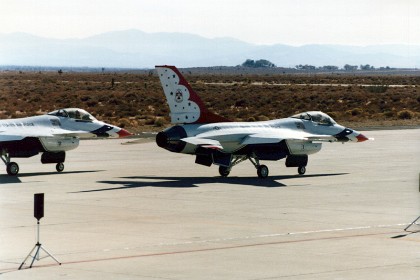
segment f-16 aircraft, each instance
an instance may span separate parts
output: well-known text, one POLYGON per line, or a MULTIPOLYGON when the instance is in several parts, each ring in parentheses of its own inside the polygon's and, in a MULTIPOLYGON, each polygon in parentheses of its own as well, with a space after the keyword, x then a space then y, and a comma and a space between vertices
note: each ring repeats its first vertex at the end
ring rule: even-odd
POLYGON ((80 138, 109 137, 114 138, 123 137, 131 135, 127 130, 99 121, 83 109, 73 108, 67 108, 54 111, 45 115, 16 119, 0 120, 0 156, 2 160, 6 165, 6 170, 9 175, 17 175, 19 171, 19 167, 17 163, 11 161, 11 158, 28 158, 36 155, 42 152, 41 161, 43 164, 56 163, 56 169, 59 173, 64 170, 64 164, 66 152, 78 147, 80 138))
POLYGON ((176 125, 157 133, 156 140, 158 146, 175 153, 191 154, 196 156, 195 163, 207 166, 218 165, 220 176, 227 177, 234 166, 246 160, 250 160, 257 170, 258 177, 265 178, 269 175, 269 168, 259 162, 263 160, 274 161, 286 158, 285 163, 287 167, 296 167, 299 174, 305 174, 308 161, 308 155, 320 152, 323 142, 362 142, 368 140, 366 136, 356 131, 337 124, 331 117, 321 111, 313 111, 296 114, 291 117, 267 121, 251 122, 233 122, 208 110, 200 98, 175 66, 155 66, 170 110, 171 123, 176 125))

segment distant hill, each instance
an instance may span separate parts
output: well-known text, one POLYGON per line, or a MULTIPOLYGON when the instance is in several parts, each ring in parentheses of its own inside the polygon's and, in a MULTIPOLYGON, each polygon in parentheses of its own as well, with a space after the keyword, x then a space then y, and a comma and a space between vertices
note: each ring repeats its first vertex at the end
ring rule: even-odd
POLYGON ((278 44, 274 45, 255 45, 231 38, 218 38, 210 39, 195 35, 182 33, 147 33, 137 30, 126 30, 105 33, 81 39, 67 39, 63 40, 39 37, 24 33, 0 34, 0 65, 18 65, 76 67, 110 67, 133 68, 150 68, 158 64, 173 64, 179 67, 228 66, 233 66, 241 64, 247 59, 266 59, 280 67, 293 67, 300 64, 308 64, 316 66, 333 65, 341 68, 346 64, 354 65, 369 64, 377 67, 420 68, 420 46, 396 45, 381 45, 364 47, 332 45, 307 45, 298 47, 278 44))

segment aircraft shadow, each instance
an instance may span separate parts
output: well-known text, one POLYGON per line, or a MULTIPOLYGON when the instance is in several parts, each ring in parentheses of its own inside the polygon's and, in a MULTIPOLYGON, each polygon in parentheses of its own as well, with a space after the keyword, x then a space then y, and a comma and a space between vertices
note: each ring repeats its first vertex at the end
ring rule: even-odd
POLYGON ((23 182, 19 179, 22 178, 29 177, 33 177, 49 175, 70 174, 78 174, 87 173, 100 172, 104 170, 92 170, 88 171, 84 170, 85 171, 63 171, 62 173, 54 172, 47 172, 27 173, 23 173, 16 176, 2 175, 0 175, 0 185, 4 184, 21 183, 23 182))
POLYGON ((334 173, 332 174, 319 174, 300 176, 270 176, 266 179, 262 179, 255 177, 176 177, 154 176, 141 176, 121 177, 122 180, 98 181, 98 183, 113 185, 120 185, 116 187, 79 191, 74 193, 82 193, 106 191, 120 190, 134 188, 150 187, 171 188, 192 188, 197 187, 202 184, 218 183, 239 185, 248 186, 269 188, 278 187, 287 187, 287 185, 278 181, 296 178, 308 178, 315 177, 336 176, 345 175, 349 173, 334 173), (149 181, 150 180, 161 180, 157 182, 149 181))
POLYGON ((20 179, 18 178, 20 177, 14 176, 4 175, 0 175, 0 185, 4 184, 21 183, 22 183, 20 179))

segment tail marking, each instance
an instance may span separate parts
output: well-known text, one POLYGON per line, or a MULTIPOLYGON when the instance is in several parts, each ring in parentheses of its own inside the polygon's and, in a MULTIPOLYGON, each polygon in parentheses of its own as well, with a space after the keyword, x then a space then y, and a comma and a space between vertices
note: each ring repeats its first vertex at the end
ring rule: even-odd
POLYGON ((171 121, 173 124, 188 123, 206 123, 229 122, 229 120, 223 117, 217 115, 209 111, 195 91, 191 87, 179 71, 175 66, 155 66, 160 79, 170 110, 171 121))

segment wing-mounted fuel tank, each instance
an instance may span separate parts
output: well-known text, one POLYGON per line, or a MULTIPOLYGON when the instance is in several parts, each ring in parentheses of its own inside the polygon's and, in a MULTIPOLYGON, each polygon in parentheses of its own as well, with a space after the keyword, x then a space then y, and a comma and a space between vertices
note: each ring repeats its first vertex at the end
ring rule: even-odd
POLYGON ((73 150, 79 146, 79 140, 78 138, 70 137, 63 137, 59 138, 55 137, 39 137, 40 141, 44 149, 49 152, 57 152, 73 150))
POLYGON ((286 141, 290 154, 295 155, 307 155, 316 153, 320 151, 322 147, 322 143, 315 143, 303 141, 302 142, 298 142, 286 141))

